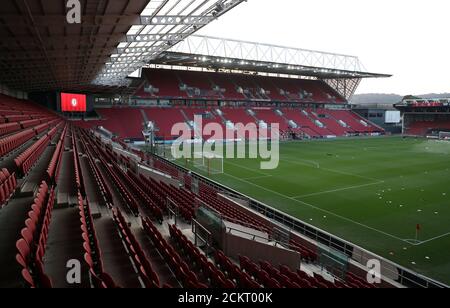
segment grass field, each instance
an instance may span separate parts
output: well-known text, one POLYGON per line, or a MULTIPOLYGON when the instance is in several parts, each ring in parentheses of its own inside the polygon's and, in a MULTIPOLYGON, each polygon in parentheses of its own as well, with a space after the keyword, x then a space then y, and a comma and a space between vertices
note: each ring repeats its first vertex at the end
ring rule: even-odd
POLYGON ((280 148, 281 155, 279 167, 275 170, 267 171, 259 170, 259 160, 241 159, 227 159, 224 163, 224 174, 209 176, 214 180, 291 215, 349 241, 411 269, 450 285, 450 143, 420 139, 405 139, 398 137, 385 138, 336 140, 330 141, 308 141, 282 144, 280 148), (422 225, 419 242, 415 242, 417 223, 422 225))

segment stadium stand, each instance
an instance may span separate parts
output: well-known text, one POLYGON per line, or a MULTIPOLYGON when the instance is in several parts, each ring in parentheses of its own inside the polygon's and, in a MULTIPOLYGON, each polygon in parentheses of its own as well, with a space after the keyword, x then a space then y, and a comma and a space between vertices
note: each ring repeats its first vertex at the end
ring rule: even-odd
POLYGON ((442 120, 438 121, 415 121, 408 125, 406 129, 405 133, 409 135, 424 136, 428 134, 430 134, 430 136, 433 132, 440 131, 449 131, 450 129, 450 121, 446 120, 442 120))
POLYGON ((213 100, 241 101, 246 100, 288 102, 294 102, 345 103, 345 99, 339 96, 334 90, 324 83, 320 81, 269 77, 248 75, 207 73, 192 71, 175 71, 160 69, 145 69, 145 75, 147 82, 138 89, 136 93, 138 97, 185 99, 191 98, 213 100), (149 89, 158 89, 155 91, 149 91, 149 89))
POLYGON ((172 136, 172 128, 175 123, 185 123, 185 119, 181 113, 179 108, 146 108, 144 110, 147 115, 148 119, 156 124, 158 132, 158 136, 164 139, 170 140, 177 136, 172 136))
POLYGON ((104 120, 104 121, 108 123, 105 127, 112 132, 116 133, 119 137, 124 138, 134 138, 138 139, 142 137, 143 124, 144 120, 141 113, 139 109, 129 108, 122 108, 118 109, 112 108, 108 108, 104 109, 98 109, 97 111, 104 120), (124 121, 125 117, 128 121, 124 121))
MULTIPOLYGON (((235 261, 216 248, 211 259, 207 251, 198 248, 189 236, 189 232, 178 227, 188 225, 196 218, 198 208, 203 206, 219 214, 222 219, 237 225, 271 235, 274 231, 274 224, 262 217, 244 209, 220 195, 219 191, 205 182, 198 183, 198 192, 192 191, 193 181, 189 174, 184 173, 165 160, 155 157, 147 157, 133 150, 144 164, 184 183, 183 187, 137 173, 132 159, 119 153, 93 132, 72 124, 38 107, 39 113, 33 108, 34 112, 43 116, 14 126, 16 130, 7 132, 1 142, 12 136, 20 140, 5 151, 0 162, 15 161, 0 172, 1 203, 4 207, 0 219, 7 219, 13 215, 17 217, 10 225, 8 236, 0 248, 6 252, 2 259, 15 258, 18 266, 10 270, 3 269, 4 283, 13 286, 48 288, 66 286, 57 259, 64 260, 68 250, 81 257, 83 272, 89 274, 90 280, 83 280, 81 286, 97 288, 140 287, 153 288, 179 286, 196 288, 372 288, 364 280, 349 271, 345 276, 323 276, 318 273, 260 260, 253 260, 243 255, 235 261), (36 193, 23 195, 20 191, 32 181, 36 184, 36 193), (170 217, 170 211, 178 215, 180 225, 174 225, 170 217), (65 206, 66 202, 76 206, 75 211, 65 206), (135 223, 137 216, 141 223, 135 223)), ((163 110, 187 121, 197 114, 214 114, 216 120, 224 118, 230 121, 263 121, 267 123, 284 122, 282 129, 289 129, 287 118, 298 123, 301 131, 320 137, 320 128, 314 123, 315 119, 324 123, 323 131, 342 135, 367 129, 358 118, 347 110, 253 107, 254 116, 244 108, 184 108, 143 108, 150 116, 156 110, 163 110), (348 127, 342 126, 337 119, 341 119, 348 127)), ((300 254, 303 266, 314 265, 318 260, 318 254, 312 246, 292 237, 287 246, 300 254)), ((117 145, 124 151, 131 151, 130 147, 119 139, 117 145)), ((141 113, 134 109, 133 113, 141 120, 141 113)))
POLYGON ((276 123, 279 124, 279 127, 281 131, 286 131, 290 130, 290 128, 287 122, 288 121, 283 120, 280 116, 276 114, 274 109, 270 108, 253 108, 252 110, 256 113, 255 117, 260 121, 264 121, 269 127, 272 123, 276 123))
MULTIPOLYGON (((193 120, 195 115, 202 115, 203 125, 216 122, 224 129, 233 128, 235 124, 264 123, 268 124, 279 123, 282 133, 299 133, 303 136, 311 138, 341 137, 350 135, 361 134, 384 133, 383 129, 363 119, 347 108, 345 99, 323 81, 267 77, 260 76, 189 71, 175 71, 160 69, 144 69, 145 80, 143 85, 136 92, 135 97, 169 102, 157 107, 144 105, 140 106, 123 105, 116 107, 107 106, 96 110, 101 118, 90 121, 76 121, 77 125, 84 128, 90 128, 101 125, 120 139, 143 139, 144 122, 152 122, 156 138, 162 140, 172 140, 179 137, 178 132, 172 135, 172 128, 179 122, 192 132, 200 133, 200 128, 194 128, 193 120), (328 109, 328 105, 339 105, 339 108, 328 109), (158 89, 159 91, 148 93, 149 89, 158 89), (130 121, 122 121, 124 116, 130 121)), ((206 140, 212 136, 201 136, 206 140)))
MULTIPOLYGON (((350 111, 334 111, 322 109, 298 109, 282 108, 283 116, 276 115, 274 108, 232 108, 228 107, 216 108, 223 113, 219 116, 214 109, 167 107, 163 108, 142 108, 149 120, 155 124, 156 137, 162 140, 174 140, 180 135, 172 135, 172 129, 175 124, 181 123, 194 134, 194 130, 190 123, 194 120, 194 115, 202 116, 203 127, 210 123, 218 123, 224 131, 229 127, 234 127, 235 124, 241 123, 245 125, 252 123, 256 124, 262 121, 267 124, 278 123, 282 132, 299 131, 312 138, 322 138, 328 136, 336 136, 340 137, 355 134, 384 133, 383 129, 359 118, 350 111), (297 128, 289 126, 289 119, 297 124, 297 128), (250 115, 248 110, 254 110, 255 116, 250 115)), ((138 117, 133 125, 117 124, 121 120, 109 118, 99 121, 76 121, 77 125, 84 128, 92 128, 96 126, 103 126, 121 139, 142 139, 143 123, 138 109, 128 108, 138 117), (119 128, 123 126, 127 129, 119 128)), ((127 108, 120 108, 115 111, 118 116, 122 113, 127 114, 127 108)), ((201 134, 205 140, 212 137, 201 134)), ((202 133, 197 129, 198 134, 202 133)))
MULTIPOLYGON (((19 180, 30 178, 41 178, 39 188, 33 198, 34 202, 23 205, 23 213, 30 212, 22 218, 23 230, 17 234, 16 252, 17 270, 8 272, 9 281, 15 281, 10 285, 20 285, 26 287, 43 287, 64 286, 61 274, 56 268, 55 255, 74 250, 84 261, 83 268, 91 278, 91 282, 83 281, 84 287, 107 288, 138 286, 151 288, 172 285, 167 283, 174 278, 161 280, 153 266, 154 262, 145 251, 145 242, 135 236, 136 229, 128 222, 134 215, 143 217, 143 231, 163 257, 166 265, 170 268, 181 285, 191 288, 279 287, 300 287, 294 283, 259 280, 240 268, 229 260, 216 253, 215 261, 207 258, 175 225, 169 225, 171 241, 165 237, 151 221, 163 223, 167 216, 167 197, 185 222, 190 222, 195 216, 195 210, 199 202, 220 213, 223 217, 241 225, 269 232, 271 227, 261 219, 256 219, 218 197, 216 190, 201 182, 199 195, 136 173, 129 168, 125 173, 122 168, 130 165, 131 161, 117 154, 89 132, 71 125, 42 110, 42 116, 51 121, 40 124, 40 118, 14 126, 17 131, 7 131, 19 140, 5 153, 9 153, 23 144, 28 144, 14 159, 13 169, 19 173, 19 180), (112 220, 105 216, 100 221, 93 218, 90 199, 105 205, 104 211, 110 211, 112 220), (61 206, 61 191, 72 195, 77 206, 75 212, 61 206), (118 274, 115 261, 111 257, 122 260, 131 260, 126 274, 118 274), (58 240, 70 239, 63 247, 58 247, 58 240), (122 247, 122 242, 127 250, 115 249, 111 252, 107 247, 122 247), (40 159, 46 149, 51 149, 45 160, 40 159), (64 226, 69 233, 60 234, 59 230, 64 226), (37 173, 43 163, 46 171, 37 173), (26 134, 16 133, 22 128, 26 134)), ((0 172, 1 204, 21 201, 24 197, 14 195, 17 185, 16 173, 4 169, 0 172)), ((225 109, 224 115, 232 119, 255 119, 241 109, 225 109)), ((177 170, 162 160, 152 162, 158 169, 175 177, 181 176, 177 170)), ((278 117, 271 109, 256 113, 269 123, 278 117)), ((213 110, 199 109, 182 109, 189 119, 195 114, 213 110)), ((14 213, 2 212, 7 218, 14 213)), ((20 219, 15 230, 20 230, 20 219)), ((3 211, 14 208, 9 205, 3 211)))

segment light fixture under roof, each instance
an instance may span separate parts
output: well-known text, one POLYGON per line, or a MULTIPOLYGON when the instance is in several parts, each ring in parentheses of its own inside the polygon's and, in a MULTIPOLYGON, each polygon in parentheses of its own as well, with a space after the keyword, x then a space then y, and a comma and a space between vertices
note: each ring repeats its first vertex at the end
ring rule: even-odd
POLYGON ((238 5, 246 0, 154 0, 149 3, 140 16, 139 24, 132 25, 127 34, 126 41, 118 44, 117 51, 112 55, 107 63, 94 82, 95 84, 108 85, 115 85, 117 80, 124 79, 128 76, 165 51, 169 50, 178 43, 238 5), (113 66, 119 63, 119 67, 115 66, 115 75, 113 80, 108 73, 113 66))

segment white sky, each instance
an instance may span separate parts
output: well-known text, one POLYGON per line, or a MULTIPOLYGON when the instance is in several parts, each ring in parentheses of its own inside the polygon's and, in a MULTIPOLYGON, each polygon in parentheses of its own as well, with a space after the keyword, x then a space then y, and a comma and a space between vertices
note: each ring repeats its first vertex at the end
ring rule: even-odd
POLYGON ((249 0, 201 30, 198 34, 245 40, 354 55, 358 56, 369 72, 394 74, 391 79, 367 80, 363 81, 357 93, 376 93, 417 94, 450 92, 450 0, 307 0, 249 0))

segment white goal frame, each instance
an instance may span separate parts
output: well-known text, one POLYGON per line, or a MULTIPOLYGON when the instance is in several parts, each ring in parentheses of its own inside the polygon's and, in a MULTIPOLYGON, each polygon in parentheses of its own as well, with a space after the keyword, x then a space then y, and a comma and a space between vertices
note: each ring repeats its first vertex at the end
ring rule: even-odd
POLYGON ((439 134, 439 140, 445 140, 450 141, 450 132, 446 132, 440 131, 439 134))
POLYGON ((208 175, 215 175, 224 173, 224 158, 219 155, 207 152, 194 153, 193 162, 194 167, 200 170, 207 172, 208 175))

